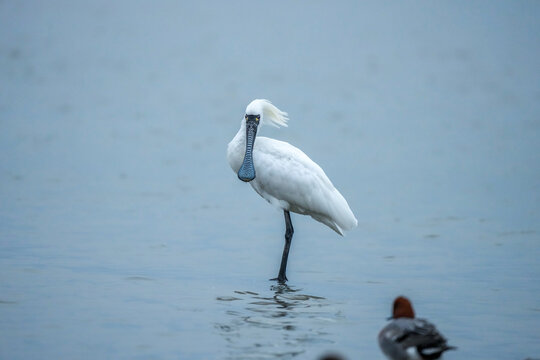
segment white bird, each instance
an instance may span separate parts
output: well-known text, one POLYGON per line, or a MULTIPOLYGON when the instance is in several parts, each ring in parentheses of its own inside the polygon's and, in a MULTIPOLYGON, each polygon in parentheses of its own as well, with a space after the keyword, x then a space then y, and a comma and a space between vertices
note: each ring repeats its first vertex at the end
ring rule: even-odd
POLYGON ((265 137, 259 137, 255 140, 258 126, 271 125, 276 127, 287 126, 288 114, 280 110, 269 101, 262 99, 255 99, 247 107, 239 131, 228 145, 227 155, 229 164, 240 180, 250 183, 254 190, 271 204, 283 210, 286 224, 285 245, 278 277, 274 279, 281 283, 287 281, 286 269, 289 250, 294 230, 291 221, 290 212, 307 215, 328 226, 342 236, 344 231, 352 229, 357 225, 357 221, 346 200, 334 186, 321 168, 299 149, 285 142, 265 137))
POLYGON ((447 340, 441 335, 433 324, 424 319, 416 318, 411 304, 408 298, 399 295, 394 301, 391 322, 381 330, 378 336, 379 346, 388 359, 393 360, 430 360, 439 359, 442 354, 446 351, 456 349, 456 347, 447 345, 447 340))

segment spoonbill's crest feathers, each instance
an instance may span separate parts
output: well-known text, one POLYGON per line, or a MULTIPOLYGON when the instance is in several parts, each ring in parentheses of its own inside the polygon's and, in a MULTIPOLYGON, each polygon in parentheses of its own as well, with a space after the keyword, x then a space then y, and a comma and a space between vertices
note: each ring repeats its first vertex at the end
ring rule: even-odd
POLYGON ((261 123, 265 125, 271 125, 275 127, 281 127, 279 126, 287 127, 288 115, 287 113, 282 111, 272 104, 269 100, 263 99, 254 99, 246 108, 246 115, 261 115, 261 123))

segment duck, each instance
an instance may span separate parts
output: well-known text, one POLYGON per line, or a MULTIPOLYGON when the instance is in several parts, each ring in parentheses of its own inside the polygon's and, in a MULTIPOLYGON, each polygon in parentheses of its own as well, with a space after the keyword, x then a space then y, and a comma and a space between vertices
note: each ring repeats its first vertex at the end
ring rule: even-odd
POLYGON ((445 351, 458 349, 456 347, 448 345, 445 337, 439 332, 434 324, 425 319, 415 317, 415 313, 411 302, 406 296, 398 296, 393 303, 392 316, 388 319, 392 321, 384 327, 378 334, 378 342, 381 350, 386 357, 390 360, 430 360, 439 359, 445 351))

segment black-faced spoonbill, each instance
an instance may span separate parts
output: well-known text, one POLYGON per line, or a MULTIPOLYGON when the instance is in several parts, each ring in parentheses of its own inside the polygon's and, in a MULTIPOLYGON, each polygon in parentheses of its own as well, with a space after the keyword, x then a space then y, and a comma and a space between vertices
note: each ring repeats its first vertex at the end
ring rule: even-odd
POLYGON ((238 133, 228 145, 227 155, 229 164, 240 180, 250 183, 254 190, 271 204, 283 210, 286 224, 285 243, 278 277, 274 279, 281 283, 287 281, 286 269, 289 250, 294 230, 291 221, 290 212, 307 215, 328 226, 342 236, 345 230, 349 230, 357 225, 357 221, 346 200, 334 186, 321 168, 299 149, 285 142, 265 137, 259 137, 255 140, 258 126, 271 125, 276 127, 287 126, 288 115, 266 100, 262 99, 255 99, 248 105, 238 133))
POLYGON ((379 332, 378 338, 379 346, 388 359, 393 360, 426 360, 439 359, 443 352, 457 348, 447 345, 447 340, 441 335, 433 324, 424 319, 416 318, 410 301, 406 297, 400 296, 394 300, 391 319, 393 320, 379 332))

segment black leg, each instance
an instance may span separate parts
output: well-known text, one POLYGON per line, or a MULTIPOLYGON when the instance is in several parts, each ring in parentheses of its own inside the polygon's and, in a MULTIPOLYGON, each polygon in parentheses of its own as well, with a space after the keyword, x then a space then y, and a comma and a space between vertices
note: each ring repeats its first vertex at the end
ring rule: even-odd
POLYGON ((284 214, 286 227, 285 238, 285 243, 282 258, 281 264, 279 272, 278 277, 271 280, 276 280, 281 283, 287 282, 286 271, 287 263, 290 246, 294 231, 291 220, 289 211, 284 210, 284 214))

